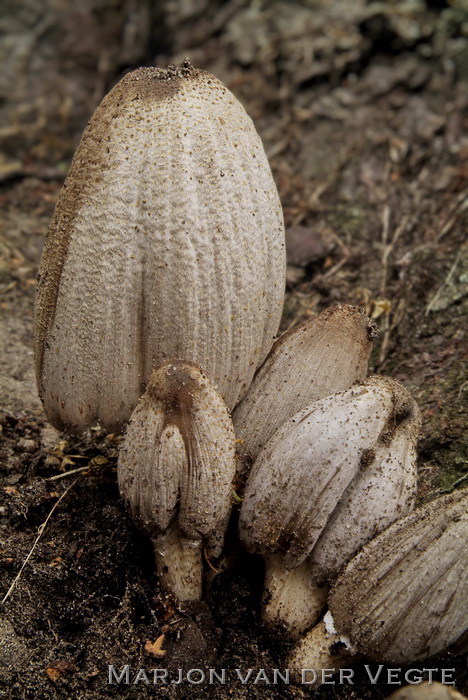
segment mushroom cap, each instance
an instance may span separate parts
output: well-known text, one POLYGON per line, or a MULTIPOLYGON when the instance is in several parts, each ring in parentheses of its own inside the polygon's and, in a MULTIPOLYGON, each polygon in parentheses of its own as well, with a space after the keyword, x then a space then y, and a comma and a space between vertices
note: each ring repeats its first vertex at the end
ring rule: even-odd
POLYGON ((467 700, 466 697, 457 692, 456 690, 440 683, 434 682, 426 682, 416 685, 409 685, 402 688, 397 691, 390 696, 388 700, 467 700))
POLYGON ((428 658, 446 649, 460 638, 467 629, 468 589, 468 488, 435 500, 396 522, 365 546, 357 556, 351 560, 338 579, 329 599, 329 604, 338 634, 347 636, 355 650, 378 662, 395 663, 407 663, 428 658))
POLYGON ((243 441, 237 450, 255 459, 275 432, 279 428, 296 413, 328 395, 345 390, 357 382, 363 381, 367 375, 368 361, 377 332, 375 324, 355 307, 347 305, 338 305, 327 309, 313 318, 283 334, 274 344, 270 353, 256 375, 246 394, 233 413, 233 421, 237 437, 243 441))
POLYGON ((383 434, 361 459, 361 467, 341 497, 311 553, 309 562, 313 577, 320 582, 333 580, 342 568, 359 550, 366 543, 396 520, 412 511, 415 504, 417 488, 417 457, 416 450, 420 427, 420 413, 415 401, 401 385, 395 383, 394 388, 399 394, 394 403, 400 403, 395 415, 398 424, 390 435, 383 434))
POLYGON ((240 102, 213 76, 184 63, 179 69, 142 68, 126 75, 102 101, 85 131, 58 200, 41 261, 35 309, 35 351, 37 384, 48 418, 59 430, 65 426, 80 431, 97 421, 112 431, 126 423, 154 368, 173 357, 199 363, 213 380, 231 411, 244 394, 256 370, 269 352, 279 325, 284 295, 285 255, 283 216, 276 188, 259 136, 240 102))
MULTIPOLYGON (((345 391, 318 401, 297 414, 277 431, 262 451, 254 464, 247 483, 240 515, 240 532, 242 540, 250 550, 261 553, 272 552, 283 553, 286 566, 293 568, 301 564, 311 552, 330 521, 336 508, 349 498, 353 508, 356 500, 352 494, 353 484, 357 477, 375 462, 377 471, 392 483, 393 507, 398 509, 401 474, 401 470, 390 469, 385 473, 385 462, 390 459, 392 442, 399 437, 401 429, 406 434, 405 424, 412 419, 415 411, 414 401, 404 387, 394 380, 383 377, 372 377, 364 382, 345 391)), ((411 503, 414 493, 414 486, 407 492, 408 481, 405 477, 402 506, 411 503)), ((370 537, 375 523, 388 515, 384 503, 382 516, 379 512, 367 518, 372 521, 370 537)), ((415 441, 415 430, 413 426, 410 430, 410 439, 415 441)), ((414 466, 411 462, 409 466, 414 482, 414 466)), ((335 530, 334 538, 342 535, 335 530)))
POLYGON ((193 540, 216 536, 217 529, 222 529, 221 540, 231 505, 232 482, 235 474, 235 439, 232 424, 226 406, 206 375, 193 363, 170 361, 153 372, 146 393, 142 396, 133 413, 120 451, 118 465, 118 480, 121 494, 128 503, 135 521, 153 537, 165 532, 172 521, 176 521, 182 535, 193 540))

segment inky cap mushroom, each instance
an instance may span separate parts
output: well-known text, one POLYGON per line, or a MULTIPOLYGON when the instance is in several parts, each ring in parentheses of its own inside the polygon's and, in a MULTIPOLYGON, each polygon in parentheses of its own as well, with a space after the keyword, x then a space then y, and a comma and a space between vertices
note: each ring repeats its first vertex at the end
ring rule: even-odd
POLYGON ((151 536, 155 547, 157 568, 165 584, 179 599, 193 600, 201 597, 202 569, 201 554, 203 542, 214 556, 219 555, 230 510, 232 482, 235 474, 235 440, 232 424, 225 404, 205 374, 195 364, 179 361, 172 361, 165 364, 152 374, 147 390, 138 403, 132 415, 119 456, 118 470, 119 488, 124 499, 128 502, 132 515, 141 528, 151 536))
POLYGON ((35 352, 37 384, 48 418, 55 427, 81 430, 98 421, 111 431, 126 423, 154 368, 175 357, 198 363, 216 384, 230 411, 241 398, 270 349, 278 328, 283 303, 285 270, 284 231, 280 201, 262 145, 247 112, 219 80, 185 62, 181 68, 142 68, 126 75, 101 102, 82 137, 55 209, 40 268, 35 311, 35 352))
POLYGON ((372 377, 360 385, 321 400, 297 414, 276 433, 258 457, 247 483, 240 519, 240 536, 249 549, 266 555, 266 590, 264 616, 268 622, 284 622, 292 636, 298 636, 314 623, 326 600, 327 584, 360 547, 397 518, 413 509, 416 489, 415 450, 419 428, 419 412, 413 399, 401 384, 388 378, 372 377), (285 569, 293 569, 289 576, 285 569))
POLYGON ((319 664, 333 663, 333 667, 338 667, 330 648, 340 641, 343 652, 348 648, 348 663, 352 654, 360 654, 379 663, 408 663, 429 658, 449 648, 466 633, 468 600, 468 488, 433 501, 395 523, 365 546, 359 554, 351 560, 339 577, 329 599, 330 621, 336 629, 327 633, 323 622, 310 631, 297 646, 290 660, 291 671, 299 678, 301 668, 320 668, 319 664), (328 659, 324 659, 324 637, 328 637, 328 659), (318 659, 316 650, 322 650, 318 659))
POLYGON ((375 324, 354 306, 340 305, 325 310, 316 317, 285 333, 276 341, 269 355, 257 373, 246 395, 233 413, 233 421, 237 437, 242 441, 238 449, 240 453, 255 458, 274 433, 279 428, 296 413, 316 401, 334 393, 340 392, 365 379, 373 340, 378 334, 375 324))

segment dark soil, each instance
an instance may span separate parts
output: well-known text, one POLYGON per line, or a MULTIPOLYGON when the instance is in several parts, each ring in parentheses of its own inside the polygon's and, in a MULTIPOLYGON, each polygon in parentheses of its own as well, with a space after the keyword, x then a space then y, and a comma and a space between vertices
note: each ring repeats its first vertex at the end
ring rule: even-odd
MULTIPOLYGON (((236 668, 255 677, 262 668, 272 682, 274 669, 284 669, 289 640, 282 631, 268 632, 260 625, 259 606, 262 584, 262 561, 240 552, 232 536, 223 569, 216 576, 207 563, 207 598, 202 604, 179 606, 162 591, 153 572, 152 549, 123 509, 115 479, 119 437, 94 430, 82 438, 58 433, 48 425, 36 394, 32 357, 32 315, 35 280, 44 237, 73 149, 93 108, 124 71, 143 63, 163 66, 188 56, 196 66, 212 71, 241 99, 264 141, 283 204, 288 235, 288 285, 282 327, 283 331, 334 303, 361 305, 381 328, 370 369, 400 379, 420 404, 423 424, 419 448, 419 500, 423 502, 467 483, 467 416, 468 199, 468 70, 467 11, 463 1, 437 2, 258 2, 201 0, 185 3, 130 1, 85 2, 77 7, 25 0, 11 5, 1 27, 0 54, 10 66, 1 92, 1 111, 9 125, 0 129, 0 563, 0 589, 4 596, 29 555, 20 577, 0 611, 0 699, 183 698, 385 698, 398 688, 382 676, 371 686, 362 663, 355 666, 354 685, 326 685, 315 691, 304 686, 236 681, 236 668), (177 678, 177 669, 226 669, 226 684, 108 684, 108 665, 120 670, 128 663, 132 682, 137 669, 169 669, 169 680, 177 678), (157 640, 166 655, 155 658, 144 646, 157 640)), ((457 690, 468 692, 467 659, 451 654, 414 668, 453 668, 457 690)))

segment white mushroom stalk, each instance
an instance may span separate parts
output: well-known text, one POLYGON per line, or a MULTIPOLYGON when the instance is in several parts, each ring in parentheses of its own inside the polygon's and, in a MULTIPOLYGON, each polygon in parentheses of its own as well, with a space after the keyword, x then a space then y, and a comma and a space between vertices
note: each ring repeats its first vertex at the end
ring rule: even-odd
POLYGON ((289 661, 292 675, 298 680, 301 676, 301 669, 338 668, 351 662, 355 653, 380 663, 404 664, 427 659, 444 651, 461 639, 467 630, 468 582, 468 488, 431 502, 395 523, 365 546, 359 554, 350 561, 333 588, 329 602, 335 633, 328 631, 324 623, 320 623, 303 638, 294 650, 289 661), (333 654, 339 646, 341 653, 341 661, 333 654))
POLYGON ((363 381, 367 375, 368 363, 374 340, 378 334, 375 324, 354 306, 340 305, 325 310, 317 316, 282 335, 275 343, 269 355, 257 373, 246 395, 233 414, 233 421, 237 437, 241 440, 237 451, 254 459, 276 431, 296 413, 328 395, 345 390, 356 382, 363 381))
POLYGON ((202 595, 202 549, 205 544, 210 556, 219 556, 231 505, 231 490, 236 468, 234 431, 226 406, 206 375, 195 364, 179 361, 167 362, 152 374, 147 390, 138 403, 132 415, 120 452, 118 466, 118 478, 121 495, 128 503, 133 517, 139 526, 151 536, 154 544, 157 570, 164 585, 180 600, 199 600, 202 595))
POLYGON ((285 265, 284 226, 279 198, 259 136, 242 106, 218 79, 186 62, 179 68, 143 68, 126 75, 102 101, 85 131, 56 206, 40 268, 35 311, 35 349, 37 384, 48 418, 55 427, 80 431, 98 421, 109 430, 118 429, 128 420, 154 368, 174 357, 198 363, 210 377, 231 411, 242 397, 271 347, 278 328, 284 297, 285 265))
POLYGON ((282 622, 293 637, 298 637, 316 621, 326 601, 328 583, 360 547, 397 518, 413 509, 416 489, 416 467, 415 450, 419 428, 419 412, 413 399, 400 383, 385 377, 372 377, 361 384, 317 402, 296 415, 275 433, 254 464, 246 488, 240 518, 240 536, 249 550, 266 555, 266 587, 264 617, 269 624, 282 622))

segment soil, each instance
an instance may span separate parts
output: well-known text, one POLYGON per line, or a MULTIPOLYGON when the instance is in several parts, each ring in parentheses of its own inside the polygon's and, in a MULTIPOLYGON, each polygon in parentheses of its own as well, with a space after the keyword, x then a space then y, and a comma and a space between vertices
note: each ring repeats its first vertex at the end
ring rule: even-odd
MULTIPOLYGON (((226 555, 216 574, 207 566, 207 596, 203 603, 181 606, 162 591, 154 573, 151 547, 124 510, 115 480, 119 437, 95 428, 82 437, 57 433, 47 422, 36 392, 31 349, 35 277, 47 228, 74 148, 91 110, 125 71, 140 64, 164 66, 188 56, 195 65, 217 74, 245 105, 265 144, 284 208, 288 248, 288 281, 282 326, 283 331, 335 303, 348 303, 363 307, 379 326, 380 332, 370 370, 397 378, 414 394, 423 415, 419 450, 419 503, 467 484, 466 406, 467 402, 468 212, 468 70, 467 9, 464 0, 384 3, 344 0, 294 3, 199 0, 185 3, 160 2, 157 13, 149 2, 84 2, 79 12, 51 2, 25 2, 11 5, 0 41, 0 55, 9 61, 8 81, 1 85, 1 110, 10 125, 0 129, 0 516, 0 589, 5 595, 18 574, 22 573, 0 609, 0 699, 183 698, 385 698, 398 688, 381 675, 376 686, 370 683, 362 663, 355 665, 354 685, 298 686, 236 680, 235 669, 264 671, 272 682, 274 669, 284 669, 289 642, 283 630, 264 630, 259 614, 262 579, 261 559, 241 553, 231 532, 226 555), (108 665, 121 671, 127 663, 131 670, 165 668, 177 679, 177 669, 227 669, 227 683, 146 684, 108 684, 108 665)), ((467 660, 453 652, 414 668, 453 668, 457 690, 468 692, 467 660)))

